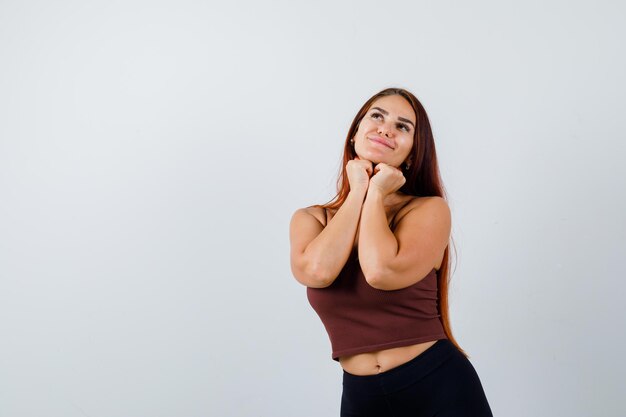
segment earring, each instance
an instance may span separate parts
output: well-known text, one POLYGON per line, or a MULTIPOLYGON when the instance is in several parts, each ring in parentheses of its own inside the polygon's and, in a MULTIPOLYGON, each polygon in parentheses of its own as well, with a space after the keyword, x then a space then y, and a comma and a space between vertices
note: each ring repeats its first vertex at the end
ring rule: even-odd
POLYGON ((405 168, 405 170, 409 170, 410 166, 410 163, 406 163, 405 166, 404 170, 405 168))
POLYGON ((350 139, 350 141, 351 145, 354 145, 354 139, 350 139))

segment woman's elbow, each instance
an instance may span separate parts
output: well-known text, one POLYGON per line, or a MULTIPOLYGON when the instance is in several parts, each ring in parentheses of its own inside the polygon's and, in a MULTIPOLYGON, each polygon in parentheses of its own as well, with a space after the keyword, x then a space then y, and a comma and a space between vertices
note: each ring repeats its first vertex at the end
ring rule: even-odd
POLYGON ((364 274, 365 279, 369 286, 375 289, 382 290, 386 290, 386 291, 394 289, 390 284, 390 281, 388 277, 384 272, 380 271, 376 271, 374 272, 369 272, 364 274))
POLYGON ((376 275, 364 275, 366 281, 370 287, 381 290, 384 285, 382 280, 376 275))
POLYGON ((330 286, 334 280, 327 272, 319 268, 311 267, 310 268, 299 270, 301 271, 294 270, 292 271, 294 276, 298 282, 305 286, 313 288, 324 288, 330 286))

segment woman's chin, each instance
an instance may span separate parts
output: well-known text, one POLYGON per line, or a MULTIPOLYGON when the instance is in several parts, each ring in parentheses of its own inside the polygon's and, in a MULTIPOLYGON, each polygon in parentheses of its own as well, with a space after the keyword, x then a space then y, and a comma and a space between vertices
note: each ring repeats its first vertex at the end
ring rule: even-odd
POLYGON ((369 154, 361 155, 357 154, 358 157, 362 160, 367 160, 373 163, 374 165, 380 163, 380 162, 384 162, 383 158, 380 158, 380 156, 369 154))

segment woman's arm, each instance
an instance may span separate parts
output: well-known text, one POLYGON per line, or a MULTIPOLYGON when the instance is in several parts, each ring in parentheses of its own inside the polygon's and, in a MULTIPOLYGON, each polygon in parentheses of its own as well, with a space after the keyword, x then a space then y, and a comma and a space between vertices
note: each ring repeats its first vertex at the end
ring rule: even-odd
POLYGON ((358 247, 360 264, 365 278, 372 287, 383 290, 393 290, 407 287, 416 283, 428 274, 440 259, 448 243, 451 229, 451 215, 446 201, 440 197, 431 197, 423 199, 406 213, 396 225, 394 234, 388 226, 383 204, 383 197, 376 187, 370 187, 363 206, 360 223, 358 247))
POLYGON ((309 287, 318 288, 326 287, 332 284, 346 263, 352 250, 360 217, 366 190, 350 190, 345 201, 325 227, 306 209, 300 209, 295 212, 290 222, 291 262, 291 270, 297 281, 309 287))

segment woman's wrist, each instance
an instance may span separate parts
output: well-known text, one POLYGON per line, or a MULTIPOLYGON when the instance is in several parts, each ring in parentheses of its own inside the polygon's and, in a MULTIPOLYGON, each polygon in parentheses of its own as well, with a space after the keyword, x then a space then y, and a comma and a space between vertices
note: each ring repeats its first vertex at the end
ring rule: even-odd
POLYGON ((370 184, 369 189, 368 187, 367 193, 366 200, 384 200, 385 195, 384 194, 377 186, 370 184))
POLYGON ((353 196, 357 199, 360 199, 361 203, 365 198, 367 193, 368 192, 366 188, 362 189, 350 189, 348 195, 348 197, 353 196))

